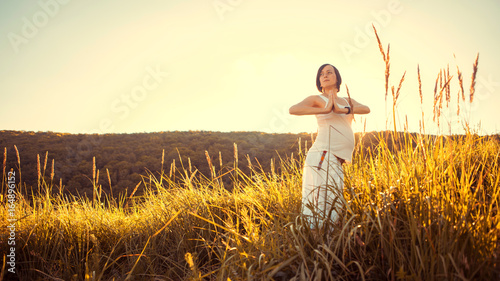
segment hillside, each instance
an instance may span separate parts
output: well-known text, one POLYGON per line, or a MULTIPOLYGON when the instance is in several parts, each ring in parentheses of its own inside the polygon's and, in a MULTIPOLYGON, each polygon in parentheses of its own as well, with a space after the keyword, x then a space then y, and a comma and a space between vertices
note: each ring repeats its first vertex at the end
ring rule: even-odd
MULTIPOLYGON (((230 132, 184 131, 126 134, 72 134, 49 132, 0 131, 0 146, 4 151, 1 155, 4 166, 7 170, 11 168, 18 169, 18 160, 14 145, 18 150, 20 159, 21 175, 20 179, 23 184, 24 192, 30 193, 31 188, 38 186, 37 156, 39 157, 40 179, 48 182, 52 181, 56 187, 62 184, 64 192, 75 194, 92 193, 93 158, 95 157, 95 165, 99 172, 99 182, 107 193, 110 189, 109 181, 116 196, 128 189, 129 193, 141 180, 147 170, 157 174, 162 171, 169 174, 174 163, 178 172, 183 166, 188 170, 190 161, 192 171, 197 169, 202 175, 210 174, 205 151, 207 151, 217 171, 230 170, 235 164, 235 144, 237 148, 238 166, 244 172, 248 172, 248 158, 254 166, 260 164, 265 172, 270 171, 270 162, 299 153, 299 138, 302 150, 311 145, 313 136, 309 134, 270 134, 259 132, 230 132), (52 164, 54 173, 51 180, 52 164), (7 160, 3 159, 6 152, 7 160), (162 153, 164 160, 162 165, 162 153)), ((390 139, 391 132, 370 132, 363 135, 361 148, 365 149, 377 146, 376 134, 385 134, 390 139)), ((231 181, 230 174, 222 179, 228 185, 231 181)), ((356 143, 359 143, 361 134, 356 133, 356 143)), ((487 137, 500 140, 500 135, 487 137)), ((388 143, 390 150, 394 145, 388 143)), ((138 188, 139 195, 143 188, 138 188)))
POLYGON ((276 159, 280 156, 284 157, 298 151, 298 141, 301 137, 304 144, 308 138, 310 143, 311 136, 306 134, 266 134, 258 132, 232 132, 228 133, 200 131, 123 134, 69 134, 45 132, 0 131, 0 146, 4 151, 2 158, 7 169, 19 167, 15 147, 16 146, 19 152, 22 181, 28 190, 38 185, 37 158, 40 163, 40 172, 45 180, 49 182, 54 162, 54 175, 52 181, 58 185, 61 181, 66 192, 79 193, 91 192, 92 188, 93 159, 95 156, 95 166, 100 171, 99 180, 105 190, 110 188, 106 170, 108 170, 113 192, 117 194, 128 188, 134 188, 146 171, 160 172, 162 168, 162 153, 164 153, 163 170, 168 173, 173 162, 179 170, 184 165, 187 169, 190 161, 193 170, 197 169, 204 175, 209 173, 205 151, 209 153, 212 162, 220 169, 219 152, 222 159, 222 169, 234 165, 234 148, 236 144, 240 167, 245 172, 248 158, 260 162, 264 171, 269 169, 271 159, 276 159), (6 151, 7 160, 3 159, 6 151))

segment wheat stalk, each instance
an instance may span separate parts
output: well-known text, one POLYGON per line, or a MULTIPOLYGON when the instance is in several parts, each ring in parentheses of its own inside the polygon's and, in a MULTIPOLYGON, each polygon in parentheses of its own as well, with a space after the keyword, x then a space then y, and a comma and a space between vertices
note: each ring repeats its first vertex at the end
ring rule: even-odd
POLYGON ((92 179, 93 190, 92 188, 93 192, 92 191, 93 198, 92 202, 95 204, 96 199, 97 195, 96 184, 96 169, 95 160, 95 156, 93 158, 92 171, 92 175, 93 181, 92 179))
POLYGON ((476 57, 475 61, 473 65, 473 71, 471 79, 470 94, 470 103, 472 103, 475 92, 476 75, 477 75, 478 66, 479 52, 476 57))
POLYGON ((93 157, 92 168, 93 184, 95 187, 96 183, 96 167, 95 156, 93 157))
POLYGON ((191 159, 192 158, 188 157, 188 161, 189 173, 192 174, 193 173, 192 168, 191 159))
POLYGON ((110 175, 108 168, 106 168, 106 170, 109 186, 110 190, 110 194, 111 198, 115 198, 113 196, 112 190, 112 186, 111 182, 110 175))
POLYGON ((399 97, 401 88, 405 77, 406 71, 405 71, 400 80, 398 87, 396 91, 394 91, 394 86, 391 87, 392 94, 393 100, 392 109, 393 107, 393 121, 394 131, 396 139, 398 138, 398 135, 396 133, 396 121, 395 117, 396 107, 397 101, 399 97))
MULTIPOLYGON (((449 107, 450 97, 451 99, 450 88, 450 83, 448 82, 445 89, 446 97, 446 106, 449 107)), ((450 72, 449 71, 449 63, 447 66, 446 72, 446 76, 449 82, 450 79, 451 80, 450 72)))
POLYGON ((207 162, 209 166, 209 169, 212 179, 216 178, 215 177, 215 169, 212 164, 211 157, 210 158, 209 154, 207 150, 205 150, 205 154, 207 162))
POLYGON ((457 64, 457 77, 459 82, 459 86, 460 88, 457 94, 457 116, 459 116, 460 110, 460 94, 461 92, 462 100, 465 101, 465 98, 463 84, 463 80, 462 73, 457 64))
POLYGON ((14 145, 14 148, 16 152, 17 161, 18 165, 19 175, 19 186, 23 186, 21 184, 22 180, 21 165, 20 161, 20 157, 18 149, 16 145, 14 145))
POLYGON ((46 166, 47 165, 48 157, 48 151, 46 151, 44 162, 42 176, 42 180, 45 176, 46 166))
POLYGON ((54 178, 55 173, 54 170, 54 164, 55 160, 53 158, 52 160, 51 170, 50 177, 51 184, 52 186, 52 182, 54 178))
POLYGON ((405 71, 400 80, 396 93, 395 98, 393 97, 394 98, 393 103, 396 104, 397 98, 398 100, 400 94, 400 90, 402 86, 402 84, 405 78, 406 71, 405 71))
POLYGON ((163 148, 162 150, 161 165, 161 170, 160 170, 163 175, 164 169, 164 154, 165 156, 164 152, 165 152, 163 148))
POLYGON ((238 148, 236 143, 233 143, 233 149, 234 155, 233 155, 235 163, 235 168, 238 167, 238 148))
POLYGON ((37 155, 37 185, 39 189, 41 184, 40 182, 41 178, 40 162, 40 158, 38 153, 37 155))
POLYGON ((176 167, 175 163, 175 159, 173 159, 171 164, 170 167, 169 176, 171 179, 174 174, 175 176, 175 167, 176 167))
POLYGON ((376 36, 380 52, 381 52, 384 62, 386 61, 386 56, 384 50, 382 46, 381 41, 379 37, 376 29, 372 23, 372 26, 374 30, 374 32, 376 36))
POLYGON ((3 175, 5 175, 6 166, 7 156, 7 149, 8 148, 4 147, 4 151, 3 164, 3 175))
POLYGON ((420 71, 419 66, 418 64, 417 67, 418 80, 419 94, 420 98, 421 106, 423 106, 423 100, 422 87, 420 71))
POLYGON ((424 118, 423 103, 423 98, 422 87, 420 70, 419 65, 417 65, 418 83, 419 89, 419 93, 421 105, 421 113, 422 115, 421 122, 419 122, 420 130, 422 130, 422 126, 425 132, 424 118))
POLYGON ((379 49, 381 53, 386 67, 385 68, 385 101, 387 101, 388 90, 389 86, 388 87, 389 82, 390 70, 390 57, 389 53, 390 49, 390 44, 388 44, 387 51, 387 53, 385 53, 381 41, 379 37, 376 29, 372 23, 372 26, 378 43, 379 49))
POLYGON ((434 123, 436 121, 437 111, 437 104, 438 100, 439 100, 437 91, 438 83, 440 79, 441 74, 441 70, 436 78, 434 90, 433 108, 433 119, 434 123))
POLYGON ((221 151, 219 151, 219 160, 220 170, 222 170, 223 165, 221 151))

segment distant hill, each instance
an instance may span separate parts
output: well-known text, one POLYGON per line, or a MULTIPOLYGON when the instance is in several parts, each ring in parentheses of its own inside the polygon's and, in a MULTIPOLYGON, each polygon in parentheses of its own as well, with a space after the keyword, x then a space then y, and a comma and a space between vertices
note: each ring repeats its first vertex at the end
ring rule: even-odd
MULTIPOLYGON (((285 158, 299 153, 299 138, 303 149, 311 145, 313 136, 309 134, 270 134, 259 132, 221 132, 199 131, 183 131, 125 134, 70 134, 50 132, 5 131, 0 131, 0 154, 6 170, 19 167, 14 144, 19 151, 21 171, 20 179, 25 187, 24 193, 38 186, 37 155, 39 155, 40 171, 45 181, 49 181, 54 160, 54 174, 53 181, 57 187, 61 181, 65 191, 73 194, 92 193, 93 156, 95 159, 95 164, 99 172, 99 181, 105 191, 109 191, 108 169, 114 194, 133 189, 141 179, 141 175, 145 175, 147 170, 157 174, 161 171, 162 150, 164 153, 163 171, 168 174, 174 158, 177 169, 181 167, 179 155, 186 170, 191 161, 191 170, 198 169, 203 175, 210 175, 205 151, 207 151, 216 170, 220 170, 219 151, 222 159, 222 170, 229 170, 234 164, 234 144, 237 144, 239 166, 244 172, 248 164, 247 155, 255 166, 259 162, 265 171, 270 171, 271 158, 277 161, 279 157, 285 158), (7 155, 6 161, 3 153, 6 148, 7 155), (44 167, 46 155, 48 161, 44 167)), ((376 132, 366 133, 363 139, 363 147, 377 146, 376 132)), ((356 134, 356 142, 359 142, 360 134, 356 134)), ((500 139, 498 135, 492 137, 500 139)), ((231 180, 228 176, 225 181, 231 180)))
POLYGON ((37 155, 39 155, 41 170, 43 174, 46 154, 48 158, 45 168, 44 180, 49 181, 53 162, 54 160, 54 181, 58 186, 61 179, 66 191, 73 193, 91 192, 94 155, 96 167, 100 171, 99 180, 104 189, 109 189, 108 179, 106 169, 109 171, 113 192, 122 191, 126 188, 134 188, 145 173, 146 169, 153 172, 160 172, 162 155, 164 149, 164 172, 169 173, 171 163, 175 160, 177 168, 181 167, 180 155, 186 170, 190 159, 192 170, 197 169, 203 174, 208 175, 209 171, 205 151, 207 151, 217 170, 220 168, 219 151, 222 159, 223 168, 232 167, 234 163, 234 144, 237 145, 239 167, 244 169, 247 164, 246 155, 252 160, 258 159, 264 169, 268 170, 272 158, 285 157, 298 152, 298 139, 311 144, 311 134, 268 134, 257 132, 216 132, 200 131, 121 134, 71 134, 47 132, 0 131, 0 157, 4 158, 3 149, 7 149, 7 160, 5 164, 7 170, 18 167, 15 145, 19 151, 22 181, 28 190, 32 187, 37 187, 37 155))

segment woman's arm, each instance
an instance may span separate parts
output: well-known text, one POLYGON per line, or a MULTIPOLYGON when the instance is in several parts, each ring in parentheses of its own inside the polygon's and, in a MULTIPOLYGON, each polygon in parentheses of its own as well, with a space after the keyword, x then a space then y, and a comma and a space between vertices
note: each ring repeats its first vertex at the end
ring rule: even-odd
POLYGON ((324 114, 328 113, 332 111, 333 103, 331 97, 326 107, 322 107, 322 104, 319 103, 316 96, 309 96, 302 101, 290 107, 289 112, 290 114, 295 115, 309 115, 324 114))
MULTIPOLYGON (((352 102, 351 109, 351 113, 354 114, 366 114, 370 113, 370 109, 369 107, 358 102, 351 98, 351 104, 352 102)), ((346 108, 346 112, 347 114, 347 110, 346 108)))

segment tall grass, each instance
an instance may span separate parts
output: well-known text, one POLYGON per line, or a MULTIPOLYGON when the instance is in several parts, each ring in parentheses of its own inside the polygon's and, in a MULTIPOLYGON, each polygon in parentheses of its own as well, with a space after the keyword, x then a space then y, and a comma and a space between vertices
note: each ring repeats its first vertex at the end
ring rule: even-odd
MULTIPOLYGON (((169 170, 156 172, 147 172, 131 194, 114 197, 102 191, 97 169, 92 170, 93 197, 64 195, 62 185, 55 186, 52 171, 48 179, 45 173, 47 155, 43 165, 38 161, 39 185, 29 200, 21 193, 17 193, 16 254, 17 276, 22 280, 494 280, 500 278, 499 250, 500 220, 498 209, 500 174, 500 144, 497 140, 476 135, 468 129, 460 136, 435 136, 397 132, 394 124, 394 133, 379 132, 376 147, 363 147, 362 134, 355 150, 352 164, 345 166, 345 181, 342 216, 339 223, 327 222, 328 231, 314 233, 300 215, 302 166, 308 146, 299 140, 300 148, 297 153, 274 162, 271 171, 265 172, 254 159, 239 159, 236 145, 233 165, 225 168, 219 156, 219 168, 212 157, 205 151, 211 174, 202 175, 188 163, 171 163, 169 170), (232 186, 224 186, 221 177, 232 176, 232 186), (239 169, 243 164, 251 167, 247 175, 239 169), (138 187, 145 188, 142 196, 135 196, 138 187)), ((0 249, 7 254, 7 208, 1 208, 0 249)), ((436 112, 440 110, 439 103, 451 80, 447 71, 443 82, 435 92, 436 112)), ((392 85, 394 123, 397 99, 404 79, 404 74, 396 89, 392 85)), ((386 65, 386 93, 389 88, 389 53, 380 46, 386 65)), ((5 253, 1 278, 13 278, 12 274, 6 273, 5 253)), ((459 74, 459 82, 463 92, 463 81, 459 74)), ((422 99, 421 84, 419 90, 422 99)))

